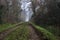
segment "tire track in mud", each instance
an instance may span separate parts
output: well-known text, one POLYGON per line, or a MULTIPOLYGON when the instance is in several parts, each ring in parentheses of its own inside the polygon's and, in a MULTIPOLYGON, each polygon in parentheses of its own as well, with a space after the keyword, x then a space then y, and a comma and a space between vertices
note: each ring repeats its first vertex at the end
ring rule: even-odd
POLYGON ((12 32, 20 27, 20 25, 24 24, 22 23, 24 22, 20 23, 19 23, 15 25, 13 26, 15 27, 9 28, 1 32, 0 33, 0 40, 2 40, 12 32))
POLYGON ((29 36, 29 40, 44 40, 42 34, 43 36, 43 34, 39 32, 30 24, 29 23, 29 27, 28 27, 30 31, 29 36))
POLYGON ((20 27, 16 27, 5 31, 1 33, 0 34, 0 40, 2 40, 9 34, 18 28, 20 27))
MULTIPOLYGON (((30 24, 26 24, 28 25, 29 33, 29 38, 28 36, 29 40, 43 40, 42 33, 38 32, 39 31, 35 29, 32 25, 33 24, 28 23, 30 24)), ((17 26, 6 30, 2 32, 0 32, 0 40, 2 40, 12 32, 20 27, 20 25, 22 25, 22 23, 20 24, 15 25, 17 26)))

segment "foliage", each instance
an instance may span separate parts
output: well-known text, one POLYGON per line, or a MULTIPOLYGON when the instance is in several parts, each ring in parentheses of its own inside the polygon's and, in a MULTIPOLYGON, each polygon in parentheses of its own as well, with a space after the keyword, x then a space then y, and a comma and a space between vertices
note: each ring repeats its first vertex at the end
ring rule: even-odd
POLYGON ((23 24, 23 22, 19 22, 21 23, 13 24, 8 23, 2 24, 0 24, 0 32, 1 32, 10 28, 13 28, 17 26, 15 25, 23 24))
POLYGON ((55 36, 50 32, 43 28, 32 23, 31 23, 36 29, 44 34, 44 36, 45 36, 50 40, 59 40, 55 37, 57 36, 55 36))
POLYGON ((0 32, 1 32, 7 29, 12 27, 13 25, 14 24, 9 24, 5 23, 7 24, 0 24, 0 32))
POLYGON ((28 33, 29 35, 29 29, 28 29, 26 24, 22 24, 22 26, 21 24, 19 28, 15 30, 7 36, 4 40, 28 40, 28 35, 29 37, 28 33))
POLYGON ((56 36, 59 37, 60 33, 59 29, 60 31, 60 27, 56 26, 47 26, 49 27, 45 27, 48 31, 52 33, 56 36))
MULTIPOLYGON (((19 28, 10 33, 4 40, 28 40, 29 32, 28 26, 27 23, 23 23, 22 25, 16 27, 20 27, 19 28)), ((44 33, 42 34, 50 40, 58 40, 52 33, 43 28, 32 23, 31 23, 38 31, 44 33)), ((14 26, 15 26, 15 25, 14 24, 14 26)))
POLYGON ((59 6, 59 3, 56 3, 56 0, 50 0, 48 1, 46 0, 45 4, 46 2, 46 5, 41 5, 44 7, 40 7, 43 9, 38 9, 42 11, 40 12, 35 13, 39 15, 35 16, 34 20, 37 24, 41 25, 45 25, 43 26, 48 25, 54 25, 59 24, 60 26, 60 8, 56 7, 59 6), (45 10, 46 9, 48 10, 45 10), (44 13, 44 11, 45 11, 45 12, 44 13), (46 11, 47 11, 47 12, 46 13, 46 11))

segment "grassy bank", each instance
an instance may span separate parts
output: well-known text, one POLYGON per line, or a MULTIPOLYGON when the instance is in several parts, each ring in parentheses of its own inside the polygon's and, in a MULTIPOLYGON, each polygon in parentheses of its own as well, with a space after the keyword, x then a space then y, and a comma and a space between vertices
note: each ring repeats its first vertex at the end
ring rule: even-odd
POLYGON ((0 32, 1 32, 10 28, 13 28, 17 26, 15 25, 19 25, 24 23, 22 22, 14 24, 5 23, 7 24, 1 24, 0 27, 0 32))
MULTIPOLYGON (((4 40, 29 40, 29 34, 28 23, 23 23, 23 24, 19 26, 19 28, 15 30, 7 36, 4 40)), ((33 23, 31 23, 39 32, 43 32, 41 33, 50 40, 58 40, 53 34, 44 28, 36 25, 33 23)))
POLYGON ((1 32, 11 27, 12 27, 13 24, 1 24, 0 27, 0 32, 1 32))
POLYGON ((20 27, 11 33, 10 32, 10 36, 9 34, 4 40, 28 40, 29 32, 28 26, 25 24, 21 25, 20 26, 20 27))
POLYGON ((38 31, 42 32, 44 36, 45 36, 50 40, 59 40, 55 37, 57 36, 55 36, 50 32, 44 28, 43 28, 32 23, 31 23, 38 31))

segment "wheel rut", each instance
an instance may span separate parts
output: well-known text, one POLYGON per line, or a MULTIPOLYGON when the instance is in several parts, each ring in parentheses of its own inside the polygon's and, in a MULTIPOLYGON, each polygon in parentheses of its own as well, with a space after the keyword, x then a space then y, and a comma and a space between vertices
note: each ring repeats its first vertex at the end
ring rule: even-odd
MULTIPOLYGON (((29 40, 43 40, 42 35, 41 37, 41 33, 38 32, 33 26, 28 24, 29 34, 29 38, 28 36, 29 40)), ((17 27, 11 28, 0 33, 0 40, 2 40, 12 32, 20 27, 20 25, 15 26, 17 27)))
POLYGON ((29 25, 29 27, 28 27, 30 31, 29 36, 29 40, 43 40, 40 33, 38 36, 39 31, 38 34, 35 29, 34 30, 33 26, 29 25))

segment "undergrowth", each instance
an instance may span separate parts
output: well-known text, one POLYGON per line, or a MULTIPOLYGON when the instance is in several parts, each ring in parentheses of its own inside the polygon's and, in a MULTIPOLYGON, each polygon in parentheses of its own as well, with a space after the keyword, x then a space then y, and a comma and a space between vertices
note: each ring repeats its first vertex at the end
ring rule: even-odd
POLYGON ((38 31, 42 32, 44 36, 45 36, 50 40, 59 40, 55 37, 57 36, 53 36, 55 35, 53 34, 44 28, 36 25, 35 24, 30 22, 38 31))
POLYGON ((12 27, 13 24, 0 24, 0 32, 1 32, 11 27, 12 27))
POLYGON ((26 24, 22 24, 24 25, 20 25, 20 27, 14 31, 15 32, 9 33, 11 34, 7 36, 4 40, 28 40, 28 35, 29 37, 28 33, 29 35, 29 29, 28 29, 26 24))

